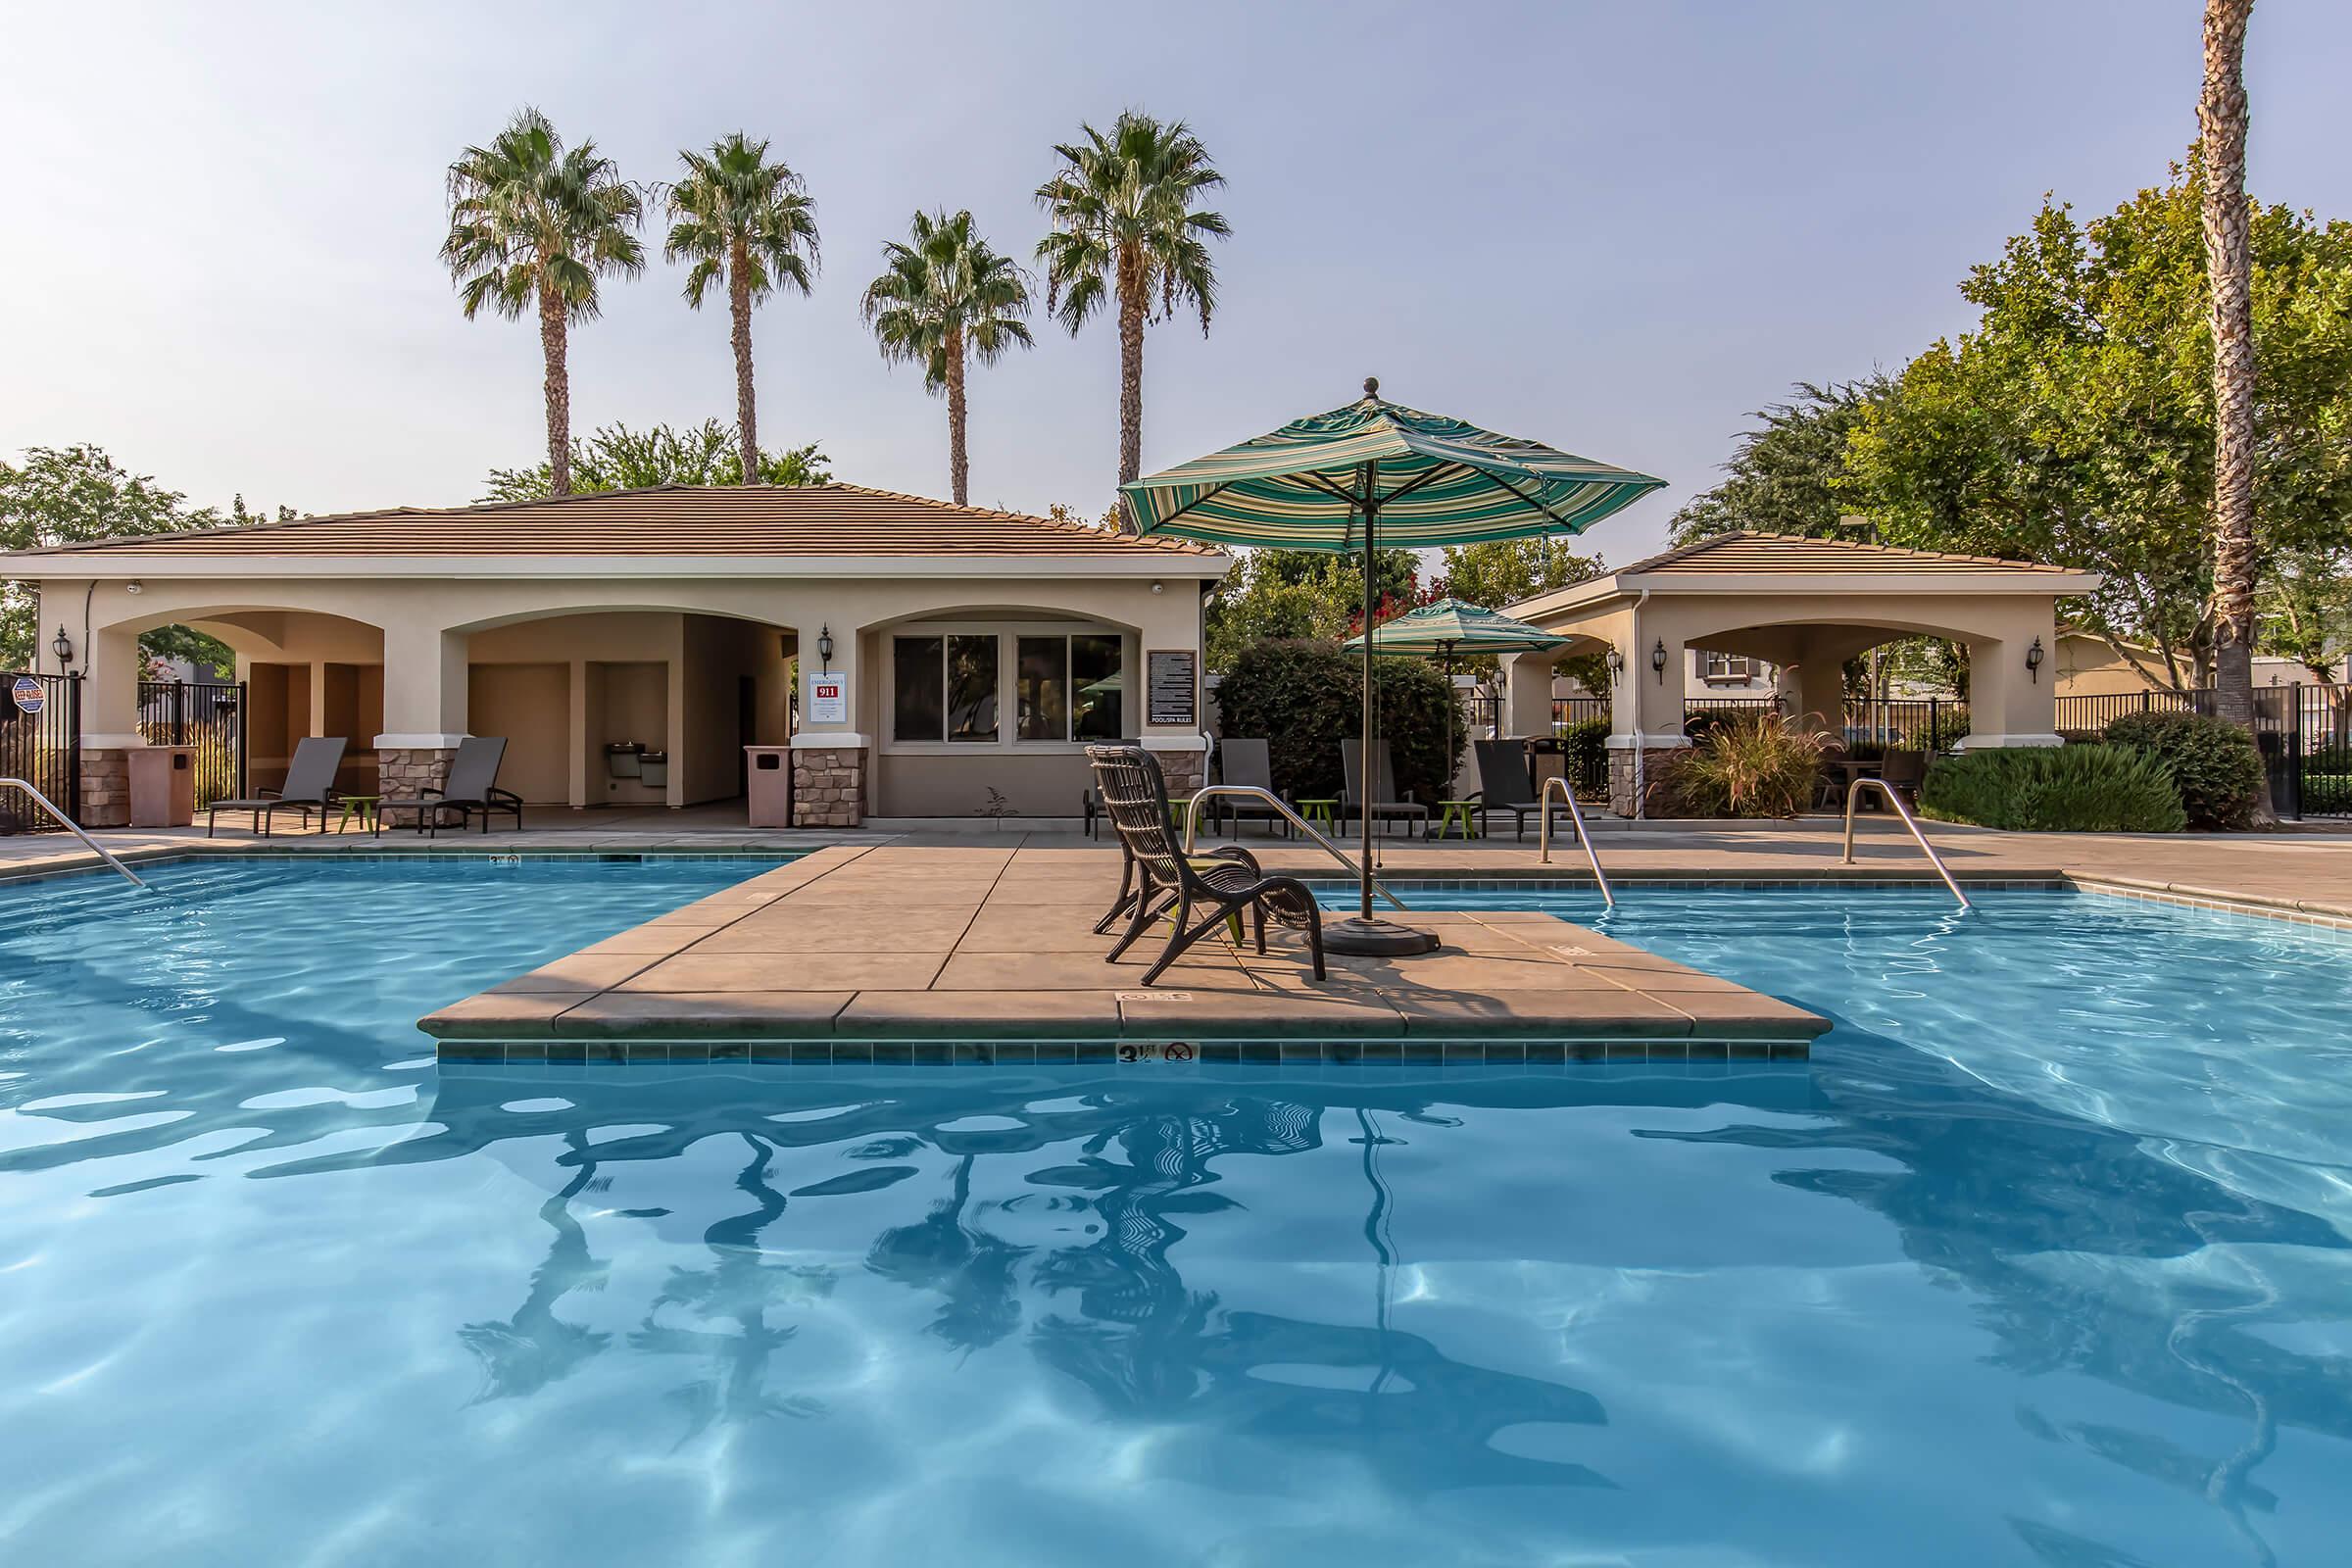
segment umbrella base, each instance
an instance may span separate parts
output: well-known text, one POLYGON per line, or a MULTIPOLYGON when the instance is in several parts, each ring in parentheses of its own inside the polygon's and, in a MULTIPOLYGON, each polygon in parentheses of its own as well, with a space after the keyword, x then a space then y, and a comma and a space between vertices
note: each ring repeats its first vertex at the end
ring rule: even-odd
POLYGON ((1326 952, 1335 955, 1387 957, 1410 956, 1430 953, 1440 947, 1436 934, 1380 920, 1351 917, 1323 927, 1323 946, 1326 952))

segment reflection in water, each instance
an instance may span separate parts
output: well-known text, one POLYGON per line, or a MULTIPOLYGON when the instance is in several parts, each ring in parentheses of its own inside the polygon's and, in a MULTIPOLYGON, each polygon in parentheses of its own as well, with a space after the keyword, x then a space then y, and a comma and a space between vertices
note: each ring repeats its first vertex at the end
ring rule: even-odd
POLYGON ((540 1216, 556 1234, 547 1257, 533 1273, 528 1298, 509 1320, 467 1324, 459 1330, 459 1339, 481 1362, 486 1379, 481 1400, 527 1396, 564 1377, 605 1348, 612 1337, 555 1316, 556 1303, 572 1290, 602 1290, 608 1277, 608 1266, 591 1255, 585 1230, 570 1213, 570 1202, 595 1180, 596 1165, 580 1158, 588 1146, 577 1132, 564 1139, 580 1168, 571 1180, 540 1208, 540 1216))

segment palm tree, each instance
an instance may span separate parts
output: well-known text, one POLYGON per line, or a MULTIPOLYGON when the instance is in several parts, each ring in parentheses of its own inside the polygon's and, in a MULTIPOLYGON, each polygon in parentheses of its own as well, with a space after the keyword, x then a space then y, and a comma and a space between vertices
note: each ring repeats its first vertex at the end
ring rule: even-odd
POLYGON ((950 214, 914 214, 907 243, 884 242, 885 270, 866 288, 861 307, 886 360, 919 362, 924 366, 926 391, 946 394, 949 408, 952 490, 956 505, 968 503, 965 372, 967 357, 992 365, 1011 346, 1030 347, 1034 339, 1024 320, 1031 307, 1026 276, 1012 260, 996 252, 977 234, 970 211, 950 214))
POLYGON ((553 495, 570 491, 567 325, 598 315, 598 278, 610 272, 631 277, 642 270, 645 253, 635 231, 643 217, 640 197, 588 140, 568 150, 546 116, 526 106, 487 147, 469 147, 447 171, 451 227, 439 251, 459 287, 465 316, 470 320, 485 304, 512 320, 536 304, 545 362, 546 423, 553 495))
POLYGON ((2254 722, 2252 670, 2257 557, 2254 531, 2255 382, 2248 206, 2245 188, 2248 102, 2243 77, 2244 38, 2253 0, 2207 0, 2203 30, 2204 75, 2199 107, 2203 223, 2212 306, 2216 432, 2214 519, 2215 584, 2215 713, 2251 730, 2254 722))
POLYGON ((1073 335, 1107 298, 1115 305, 1121 355, 1119 482, 1140 476, 1144 328, 1150 319, 1171 318, 1180 303, 1197 305, 1205 337, 1215 298, 1215 273, 1205 241, 1231 232, 1220 213, 1194 210, 1201 194, 1225 183, 1199 140, 1182 122, 1163 122, 1132 109, 1119 115, 1107 135, 1082 123, 1083 142, 1055 145, 1063 167, 1035 193, 1055 227, 1037 247, 1037 257, 1047 264, 1048 305, 1073 335))
POLYGON ((699 309, 711 282, 724 282, 731 314, 731 341, 736 368, 737 425, 744 484, 760 483, 751 324, 752 312, 780 283, 808 295, 819 254, 814 209, 799 175, 781 161, 767 162, 767 141, 751 142, 740 130, 712 144, 707 154, 680 151, 687 176, 669 189, 667 207, 671 221, 664 247, 665 260, 693 259, 683 290, 691 307, 699 309))

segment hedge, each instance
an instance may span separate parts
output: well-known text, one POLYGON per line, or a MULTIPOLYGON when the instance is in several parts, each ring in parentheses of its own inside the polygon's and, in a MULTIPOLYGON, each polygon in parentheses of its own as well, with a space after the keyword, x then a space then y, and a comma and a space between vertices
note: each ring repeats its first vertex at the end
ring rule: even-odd
POLYGON ((2147 752, 2094 744, 2054 748, 2008 748, 1968 752, 1933 762, 1917 794, 1921 813, 1941 820, 2025 831, 2178 832, 2188 824, 2180 797, 2163 764, 2147 752))
MULTIPOLYGON (((1344 781, 1340 744, 1357 744, 1361 729, 1360 658, 1331 641, 1273 638, 1252 644, 1235 658, 1217 689, 1223 735, 1267 739, 1275 790, 1294 799, 1340 798, 1344 781)), ((1385 657, 1374 660, 1374 683, 1381 737, 1389 743, 1397 788, 1430 805, 1449 797, 1467 734, 1466 720, 1450 687, 1436 666, 1418 660, 1385 657)))
POLYGON ((2106 745, 2133 749, 2152 756, 2165 768, 2180 796, 2190 828, 2241 830, 2251 826, 2260 802, 2263 761, 2252 738, 2241 728, 2221 719, 2184 712, 2141 712, 2123 715, 2107 724, 2102 737, 2106 745))

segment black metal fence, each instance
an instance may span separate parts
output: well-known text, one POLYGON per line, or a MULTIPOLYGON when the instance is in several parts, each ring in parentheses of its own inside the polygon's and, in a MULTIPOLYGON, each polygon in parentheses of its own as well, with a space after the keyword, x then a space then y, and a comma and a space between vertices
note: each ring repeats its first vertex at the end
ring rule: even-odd
MULTIPOLYGON (((27 780, 67 812, 78 814, 81 677, 43 675, 0 670, 0 775, 27 780)), ((54 830, 59 826, 18 790, 0 790, 0 834, 54 830)))
POLYGON ((149 744, 194 747, 195 804, 199 811, 215 800, 249 798, 246 774, 246 696, 244 684, 149 681, 140 684, 139 729, 149 744))
MULTIPOLYGON (((2293 821, 2314 816, 2352 816, 2352 695, 2341 685, 2295 682, 2254 689, 2255 735, 2264 758, 2274 811, 2293 821)), ((2057 698, 2057 729, 2071 739, 2094 739, 2111 721, 2132 712, 2214 712, 2215 693, 2210 687, 2183 691, 2153 691, 2057 698)))

